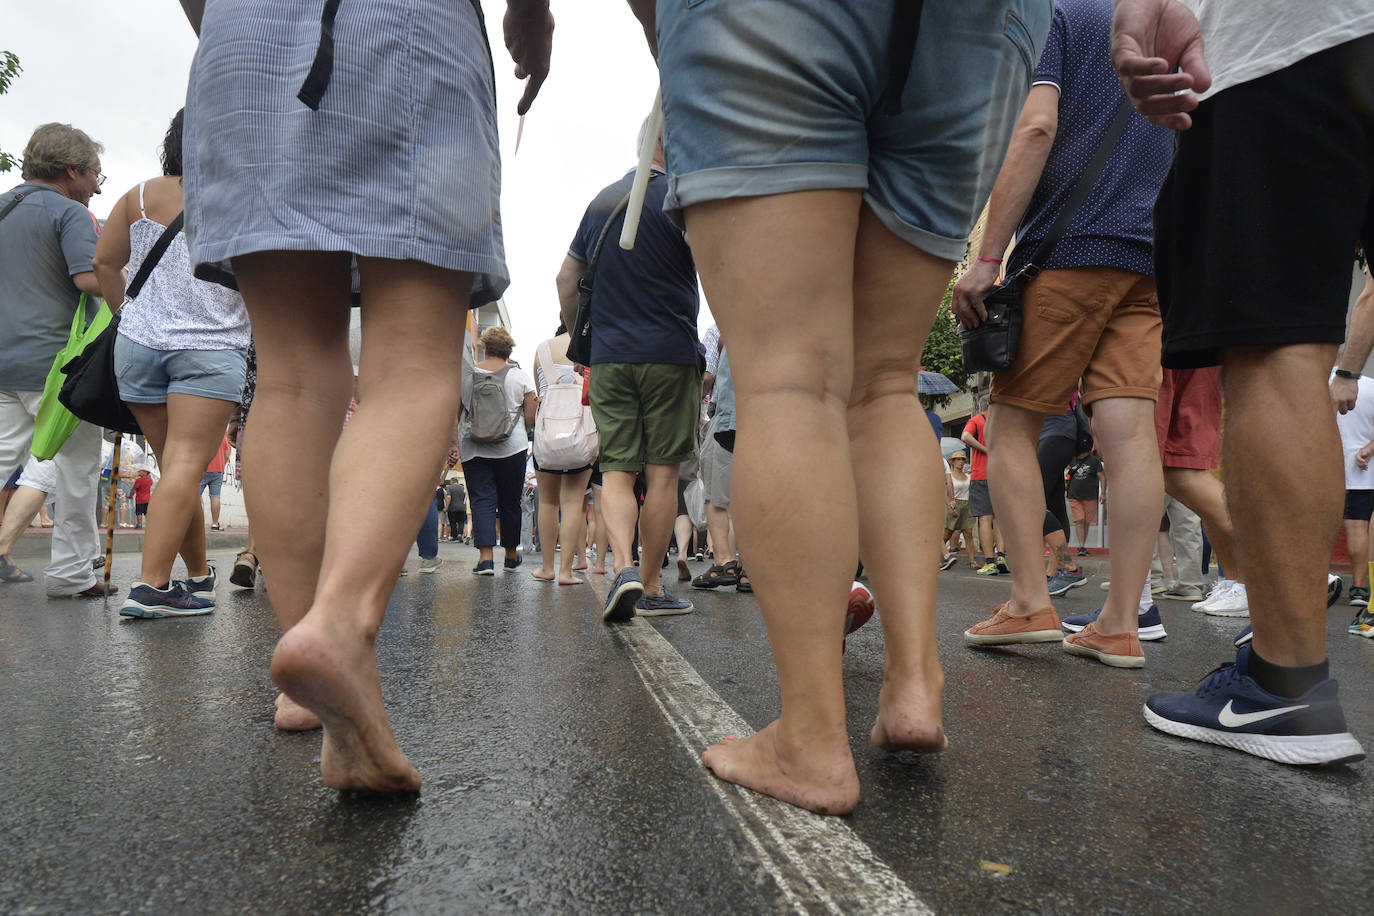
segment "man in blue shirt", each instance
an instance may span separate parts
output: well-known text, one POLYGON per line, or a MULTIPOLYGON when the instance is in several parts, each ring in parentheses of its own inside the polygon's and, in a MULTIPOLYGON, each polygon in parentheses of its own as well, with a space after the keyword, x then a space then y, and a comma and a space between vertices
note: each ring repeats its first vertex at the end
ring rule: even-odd
POLYGON ((676 513, 679 464, 695 456, 702 389, 702 368, 696 329, 699 303, 695 265, 683 235, 662 212, 667 183, 662 178, 662 144, 660 140, 634 247, 626 252, 617 244, 625 212, 614 212, 631 188, 633 171, 600 192, 587 209, 556 279, 565 326, 575 328, 579 285, 593 257, 598 239, 610 221, 592 277, 590 404, 600 440, 599 466, 603 477, 602 500, 617 572, 602 616, 608 621, 691 612, 692 604, 669 593, 660 582, 660 559, 666 554, 676 513), (643 579, 633 565, 633 545, 637 514, 644 560, 643 579), (634 494, 634 477, 642 468, 648 485, 641 512, 634 494))
MULTIPOLYGON (((1171 160, 1172 137, 1134 112, 1091 192, 1023 295, 1024 324, 1015 363, 994 376, 989 423, 993 442, 988 475, 1013 574, 1012 597, 989 619, 965 632, 970 645, 1059 642, 1062 633, 1039 562, 1045 509, 1035 446, 1045 415, 1063 412, 1078 384, 1103 456, 1115 479, 1133 481, 1112 500, 1112 585, 1100 616, 1064 640, 1064 649, 1118 667, 1139 667, 1145 664, 1137 634, 1140 597, 1148 571, 1163 494, 1160 458, 1154 443, 1153 409, 1160 384, 1161 322, 1152 273, 1152 207, 1171 160)), ((1108 0, 1056 0, 1050 33, 1013 140, 990 201, 981 251, 954 289, 953 311, 965 327, 977 326, 985 315, 981 300, 996 279, 1014 228, 1017 243, 1007 263, 1008 276, 1026 267, 1094 155, 1125 97, 1108 59, 1113 4, 1108 0)))

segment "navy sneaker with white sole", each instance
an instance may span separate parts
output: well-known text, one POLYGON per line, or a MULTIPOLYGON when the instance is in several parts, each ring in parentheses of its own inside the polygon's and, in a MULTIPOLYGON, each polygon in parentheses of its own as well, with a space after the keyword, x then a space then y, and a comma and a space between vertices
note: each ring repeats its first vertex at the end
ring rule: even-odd
POLYGON ((119 612, 120 616, 148 619, 205 615, 214 611, 215 603, 205 597, 191 594, 182 581, 173 581, 167 589, 158 589, 143 583, 135 583, 119 612))
POLYGON ((1318 765, 1355 762, 1364 758, 1364 750, 1348 730, 1338 698, 1338 681, 1327 679, 1297 698, 1284 698, 1268 693, 1247 673, 1252 649, 1246 645, 1237 651, 1236 661, 1214 669, 1193 692, 1156 694, 1148 699, 1142 712, 1150 726, 1172 735, 1235 749, 1263 758, 1294 765, 1318 765))
POLYGON ((627 567, 617 574, 610 588, 603 611, 603 622, 628 622, 635 616, 637 603, 644 594, 644 587, 639 572, 632 567, 627 567))
MULTIPOLYGON (((1138 637, 1140 641, 1157 641, 1167 638, 1158 606, 1152 604, 1148 611, 1140 613, 1138 617, 1138 637)), ((1061 628, 1068 633, 1078 632, 1097 620, 1102 611, 1101 607, 1092 612, 1065 618, 1061 621, 1061 628)))
POLYGON ((213 596, 217 583, 217 571, 213 564, 207 564, 209 571, 204 577, 189 577, 184 581, 188 592, 195 596, 205 598, 213 601, 213 596))
POLYGON ((689 601, 678 598, 665 588, 661 596, 642 595, 636 604, 635 611, 636 615, 646 617, 679 615, 691 613, 695 606, 689 601))

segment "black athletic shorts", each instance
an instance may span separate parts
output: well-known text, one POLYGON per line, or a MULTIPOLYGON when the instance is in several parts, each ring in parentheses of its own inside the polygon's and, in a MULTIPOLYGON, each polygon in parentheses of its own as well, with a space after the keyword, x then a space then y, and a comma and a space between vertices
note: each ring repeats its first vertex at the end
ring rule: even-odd
POLYGON ((1374 490, 1366 489, 1346 490, 1345 508, 1343 518, 1349 520, 1369 521, 1374 514, 1374 490))
POLYGON ((1155 255, 1158 296, 1164 320, 1163 366, 1180 369, 1217 365, 1224 347, 1343 342, 1356 243, 1374 244, 1374 36, 1367 36, 1312 55, 1280 71, 1226 89, 1202 102, 1192 114, 1193 128, 1178 134, 1176 160, 1163 186, 1155 209, 1155 255))

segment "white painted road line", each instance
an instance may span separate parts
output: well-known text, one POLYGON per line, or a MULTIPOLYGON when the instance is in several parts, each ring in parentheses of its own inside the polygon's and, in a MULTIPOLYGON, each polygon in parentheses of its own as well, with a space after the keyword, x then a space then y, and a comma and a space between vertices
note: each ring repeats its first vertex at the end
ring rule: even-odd
MULTIPOLYGON (((896 874, 840 818, 815 814, 716 778, 703 765, 702 776, 728 811, 793 912, 927 914, 932 912, 896 874)), ((642 618, 627 623, 608 625, 608 632, 624 646, 648 691, 692 759, 700 764, 699 752, 727 735, 748 736, 754 731, 702 678, 671 644, 642 618)), ((609 587, 605 577, 587 576, 593 590, 603 604, 609 587)))

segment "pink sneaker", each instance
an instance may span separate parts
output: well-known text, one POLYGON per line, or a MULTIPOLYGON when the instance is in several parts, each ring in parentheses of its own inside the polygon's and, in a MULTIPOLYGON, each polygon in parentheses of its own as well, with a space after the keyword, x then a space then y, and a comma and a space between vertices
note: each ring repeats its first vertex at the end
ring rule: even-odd
POLYGON ((1056 611, 1052 606, 1040 609, 1028 615, 1016 615, 1009 612, 1009 605, 1005 603, 997 607, 993 617, 976 624, 964 632, 966 644, 989 646, 1060 642, 1064 637, 1056 611))

